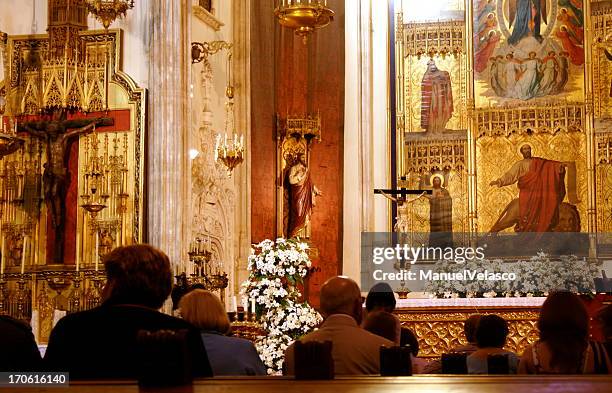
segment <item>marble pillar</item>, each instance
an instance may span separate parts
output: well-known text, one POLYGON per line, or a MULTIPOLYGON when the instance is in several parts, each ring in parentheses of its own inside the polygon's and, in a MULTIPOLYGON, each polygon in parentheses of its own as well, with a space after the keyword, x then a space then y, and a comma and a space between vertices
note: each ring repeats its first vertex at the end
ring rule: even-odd
POLYGON ((151 28, 149 56, 149 72, 148 139, 147 143, 148 169, 147 177, 148 183, 148 242, 167 253, 174 267, 178 267, 186 260, 189 241, 188 197, 190 177, 188 150, 189 134, 188 99, 190 56, 190 47, 189 43, 191 2, 187 0, 175 0, 171 1, 150 1, 151 28))

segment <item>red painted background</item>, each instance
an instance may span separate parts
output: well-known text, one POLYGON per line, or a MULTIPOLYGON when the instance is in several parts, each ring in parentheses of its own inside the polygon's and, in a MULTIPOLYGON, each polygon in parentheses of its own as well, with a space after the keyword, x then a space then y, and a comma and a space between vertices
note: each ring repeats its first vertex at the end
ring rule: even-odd
POLYGON ((324 194, 316 199, 317 205, 313 213, 311 243, 318 251, 319 257, 312 260, 316 271, 310 276, 307 294, 311 303, 317 305, 320 285, 328 278, 342 272, 342 200, 344 113, 344 0, 336 0, 327 2, 336 13, 335 22, 311 36, 307 45, 290 30, 281 28, 273 17, 274 1, 270 0, 252 2, 251 54, 252 126, 251 188, 252 204, 251 227, 253 242, 276 237, 276 188, 277 182, 275 113, 285 116, 320 113, 322 125, 322 141, 314 143, 311 152, 310 165, 313 182, 324 194))
MULTIPOLYGON (((74 265, 76 258, 76 241, 77 213, 81 201, 78 194, 78 170, 79 166, 78 147, 78 138, 74 138, 68 147, 69 151, 68 167, 70 176, 70 180, 65 200, 66 212, 66 221, 64 229, 64 264, 74 265)), ((130 110, 125 110, 114 110, 107 112, 76 113, 68 115, 68 119, 78 118, 79 119, 105 117, 109 117, 114 119, 114 126, 96 127, 96 132, 110 132, 131 130, 130 110)), ((55 233, 51 220, 50 213, 47 213, 46 222, 47 241, 46 248, 46 264, 54 264, 53 257, 55 233)), ((19 122, 41 120, 47 119, 46 117, 36 116, 25 116, 19 119, 19 122)), ((21 136, 27 137, 27 133, 20 133, 21 136)))

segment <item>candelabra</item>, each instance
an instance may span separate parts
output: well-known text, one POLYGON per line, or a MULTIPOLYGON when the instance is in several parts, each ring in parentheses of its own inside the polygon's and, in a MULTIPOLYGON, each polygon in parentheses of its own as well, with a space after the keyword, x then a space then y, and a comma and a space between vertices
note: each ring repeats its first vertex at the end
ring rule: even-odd
POLYGON ((84 175, 84 193, 80 196, 84 203, 80 206, 89 212, 91 218, 94 220, 98 213, 107 207, 107 201, 109 197, 106 187, 107 183, 103 171, 103 157, 99 156, 99 140, 94 133, 93 136, 86 138, 85 146, 86 154, 86 159, 84 175))
POLYGON ((87 0, 86 4, 88 12, 101 22, 105 29, 108 29, 115 20, 120 17, 124 17, 128 11, 134 7, 134 0, 87 0))
POLYGON ((252 341, 255 341, 259 337, 266 334, 260 322, 258 321, 256 313, 242 311, 239 310, 235 312, 227 312, 231 325, 231 331, 232 335, 252 341))
MULTIPOLYGON (((230 77, 227 79, 230 80, 226 89, 226 95, 227 99, 225 117, 225 135, 223 139, 219 133, 217 136, 215 150, 214 152, 216 161, 221 161, 228 171, 229 176, 231 176, 233 169, 244 161, 244 139, 242 135, 238 136, 235 132, 235 116, 233 99, 234 97, 234 92, 230 77), (228 132, 230 136, 228 142, 228 132)), ((231 55, 227 61, 231 64, 231 55)), ((231 69, 230 64, 227 69, 231 69)))
POLYGON ((335 14, 333 10, 327 6, 327 0, 279 0, 279 4, 274 13, 282 26, 296 30, 295 34, 302 37, 304 43, 307 43, 308 37, 317 29, 325 27, 332 22, 335 14))
POLYGON ((212 261, 212 247, 210 239, 206 242, 197 237, 194 242, 192 242, 188 253, 189 259, 195 266, 195 272, 191 274, 189 285, 201 284, 205 289, 214 292, 219 291, 222 303, 224 303, 225 299, 224 289, 228 286, 228 279, 227 274, 221 270, 218 263, 212 261))
MULTIPOLYGON (((216 156, 216 161, 219 161, 227 168, 229 176, 231 176, 233 169, 244 161, 244 149, 243 136, 239 136, 235 134, 228 139, 227 132, 223 139, 219 133, 217 136, 216 146, 215 150, 216 156)), ((231 105, 231 102, 226 105, 231 105)))

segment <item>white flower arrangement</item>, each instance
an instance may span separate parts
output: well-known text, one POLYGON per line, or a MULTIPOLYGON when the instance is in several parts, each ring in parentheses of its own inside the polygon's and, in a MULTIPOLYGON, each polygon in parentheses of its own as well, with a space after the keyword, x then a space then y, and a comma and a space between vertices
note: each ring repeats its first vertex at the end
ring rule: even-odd
POLYGON ((285 349, 294 341, 312 330, 321 323, 322 318, 308 303, 300 300, 302 295, 296 286, 303 284, 311 266, 307 244, 298 240, 280 238, 275 241, 265 240, 252 248, 252 252, 248 259, 249 279, 242 284, 242 292, 245 299, 255 299, 256 313, 268 335, 259 337, 255 344, 257 350, 268 370, 268 374, 278 374, 282 369, 285 349))
POLYGON ((541 252, 526 261, 522 260, 511 262, 499 259, 491 260, 472 261, 461 264, 450 261, 438 261, 431 270, 436 273, 459 273, 467 270, 471 271, 484 272, 515 273, 516 280, 439 280, 426 282, 425 291, 433 297, 442 297, 447 298, 484 296, 482 297, 511 296, 519 297, 523 296, 546 295, 551 291, 563 289, 578 293, 592 293, 594 289, 593 278, 598 276, 599 268, 597 264, 575 256, 562 256, 556 259, 552 259, 545 253, 541 252))

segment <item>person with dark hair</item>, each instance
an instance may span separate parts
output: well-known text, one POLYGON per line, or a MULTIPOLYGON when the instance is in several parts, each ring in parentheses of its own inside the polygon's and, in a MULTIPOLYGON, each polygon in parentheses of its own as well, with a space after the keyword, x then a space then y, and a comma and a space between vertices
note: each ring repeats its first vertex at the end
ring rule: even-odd
MULTIPOLYGON (((466 344, 460 345, 450 350, 449 353, 463 353, 470 354, 478 350, 476 343, 476 331, 481 315, 479 314, 473 314, 468 317, 464 323, 464 335, 467 342, 466 344)), ((441 373, 442 371, 441 360, 433 360, 426 365, 422 372, 428 374, 441 373)))
MULTIPOLYGON (((361 293, 358 284, 350 278, 339 276, 331 278, 324 283, 320 292, 320 311, 325 319, 319 329, 306 335, 299 340, 304 343, 316 341, 320 342, 331 341, 335 375, 359 375, 378 374, 380 370, 380 346, 394 346, 394 342, 366 331, 359 326, 362 318, 362 306, 361 293)), ((295 375, 295 344, 290 344, 285 353, 285 362, 286 374, 295 375)))
POLYGON ((379 311, 394 312, 396 305, 396 301, 394 293, 390 285, 384 282, 379 282, 370 289, 366 298, 365 304, 367 312, 379 311))
POLYGON ((454 348, 452 352, 471 353, 475 352, 478 348, 476 341, 476 334, 478 326, 481 316, 480 314, 473 314, 468 317, 464 323, 464 335, 466 339, 467 343, 454 348))
POLYGON ((404 347, 405 346, 410 346, 411 352, 415 357, 418 356, 419 348, 419 344, 416 336, 411 329, 405 327, 401 327, 400 338, 400 346, 404 347))
POLYGON ((409 346, 411 351, 412 369, 413 374, 417 374, 424 373, 426 368, 430 362, 425 359, 418 357, 419 349, 419 345, 418 340, 416 336, 411 329, 405 327, 401 327, 400 336, 400 347, 409 346))
POLYGON ((604 338, 604 342, 603 342, 609 357, 612 356, 612 305, 608 305, 601 310, 600 310, 597 316, 598 321, 601 325, 602 331, 604 338))
POLYGON ((158 332, 163 331, 185 332, 185 346, 188 351, 185 355, 192 368, 194 377, 211 377, 212 372, 204 346, 198 329, 184 320, 158 312, 170 294, 172 285, 172 276, 168 257, 161 251, 149 245, 133 245, 115 249, 104 258, 104 263, 107 279, 102 296, 103 300, 102 305, 93 309, 68 315, 60 320, 51 333, 44 361, 48 370, 70 372, 70 379, 135 379, 139 376, 142 360, 139 356, 140 350, 137 337, 140 331, 158 332))
POLYGON ((492 314, 490 315, 485 315, 481 317, 476 330, 476 341, 478 349, 467 357, 467 366, 469 374, 488 374, 488 359, 490 355, 505 355, 508 359, 508 370, 510 374, 515 374, 519 363, 519 359, 515 353, 503 349, 509 332, 508 325, 504 319, 497 315, 492 314))
POLYGON ((565 291, 551 293, 542 306, 538 321, 538 328, 540 332, 540 339, 526 348, 521 359, 519 367, 519 373, 524 374, 606 374, 611 372, 612 368, 606 351, 602 343, 589 342, 589 318, 587 310, 581 299, 575 294, 565 291))
POLYGON ((397 344, 400 342, 400 321, 394 314, 384 311, 376 311, 368 313, 368 314, 363 324, 364 329, 374 334, 385 338, 397 344))
POLYGON ((0 371, 5 372, 39 371, 41 364, 41 356, 33 335, 31 327, 26 323, 8 316, 0 315, 0 371))

